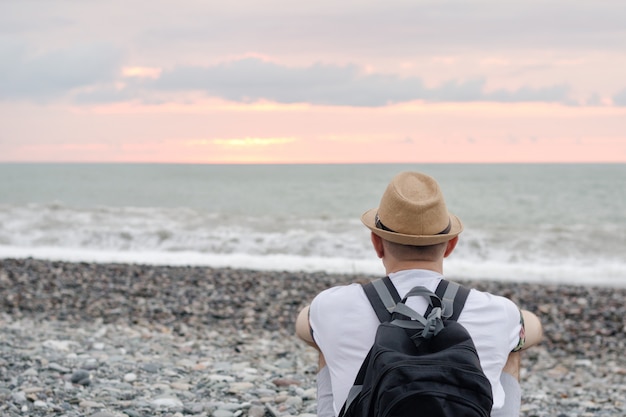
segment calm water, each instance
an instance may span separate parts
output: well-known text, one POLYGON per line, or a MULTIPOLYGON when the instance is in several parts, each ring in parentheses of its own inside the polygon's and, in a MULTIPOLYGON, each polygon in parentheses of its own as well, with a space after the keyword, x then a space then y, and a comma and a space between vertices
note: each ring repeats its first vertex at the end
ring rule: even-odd
POLYGON ((205 265, 287 270, 384 273, 370 247, 368 230, 358 220, 363 211, 376 206, 390 178, 402 170, 419 170, 436 177, 445 193, 449 210, 459 216, 466 225, 459 244, 445 270, 449 276, 480 278, 626 285, 626 164, 520 165, 218 165, 48 164, 0 164, 0 257, 32 256, 51 259, 205 265))

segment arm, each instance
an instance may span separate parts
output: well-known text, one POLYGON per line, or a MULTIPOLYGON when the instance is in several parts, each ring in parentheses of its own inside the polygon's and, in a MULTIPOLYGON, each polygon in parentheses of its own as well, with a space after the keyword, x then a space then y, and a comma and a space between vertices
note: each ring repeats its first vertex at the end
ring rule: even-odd
POLYGON ((306 343, 311 346, 319 350, 319 349, 314 340, 312 335, 311 328, 309 322, 309 310, 310 306, 307 306, 302 309, 298 315, 296 322, 296 335, 306 343))
MULTIPOLYGON (((543 335, 543 331, 541 323, 536 315, 526 310, 520 310, 524 326, 525 340, 520 350, 514 351, 509 354, 507 361, 503 369, 503 373, 510 374, 519 382, 520 378, 521 358, 520 351, 528 348, 537 344, 541 341, 543 335)), ((513 392, 514 388, 507 384, 507 389, 513 392)), ((519 415, 518 411, 513 415, 519 415)), ((512 404, 516 402, 515 401, 508 403, 512 404)), ((509 394, 507 394, 508 399, 509 394)))
POLYGON ((523 318, 525 333, 525 342, 522 348, 522 350, 526 349, 539 343, 543 336, 543 329, 540 321, 538 317, 533 313, 526 310, 520 310, 523 318))
POLYGON ((302 309, 298 315, 296 322, 296 335, 307 344, 320 351, 319 356, 319 369, 322 369, 326 364, 325 359, 319 348, 312 337, 312 333, 311 328, 309 322, 309 310, 310 306, 307 306, 302 309))

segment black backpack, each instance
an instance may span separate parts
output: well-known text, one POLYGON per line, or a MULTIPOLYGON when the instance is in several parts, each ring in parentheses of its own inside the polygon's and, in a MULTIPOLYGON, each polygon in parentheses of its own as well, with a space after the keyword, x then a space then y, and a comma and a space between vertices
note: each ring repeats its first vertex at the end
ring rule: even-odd
POLYGON ((339 417, 400 417, 404 416, 451 417, 489 417, 493 402, 491 385, 482 370, 474 344, 466 329, 456 322, 470 290, 455 283, 442 280, 434 294, 424 287, 414 287, 402 301, 390 279, 386 277, 367 284, 363 287, 381 323, 378 328, 374 343, 361 367, 339 417), (405 305, 407 298, 421 295, 429 300, 429 308, 423 316, 405 305))

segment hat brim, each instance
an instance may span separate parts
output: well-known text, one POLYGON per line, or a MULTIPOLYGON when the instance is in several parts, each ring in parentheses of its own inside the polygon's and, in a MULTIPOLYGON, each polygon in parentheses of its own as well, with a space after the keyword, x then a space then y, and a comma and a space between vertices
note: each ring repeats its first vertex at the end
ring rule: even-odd
POLYGON ((364 213, 361 217, 361 222, 375 234, 388 241, 405 245, 418 246, 426 246, 446 242, 454 238, 462 232, 463 226, 459 218, 449 212, 451 225, 449 232, 444 234, 430 235, 411 235, 382 230, 376 226, 376 215, 379 208, 374 208, 364 213))

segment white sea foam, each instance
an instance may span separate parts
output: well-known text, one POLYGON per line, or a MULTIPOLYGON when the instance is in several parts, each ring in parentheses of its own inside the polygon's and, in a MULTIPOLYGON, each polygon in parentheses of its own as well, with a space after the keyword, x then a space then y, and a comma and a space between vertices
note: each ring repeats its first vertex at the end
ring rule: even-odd
MULTIPOLYGON (((381 276, 385 273, 381 261, 372 255, 362 259, 351 259, 334 257, 304 256, 284 254, 256 255, 240 253, 232 254, 214 254, 194 252, 117 251, 92 250, 79 248, 37 247, 22 248, 7 246, 0 246, 0 258, 29 258, 73 262, 117 263, 181 266, 205 266, 219 268, 232 268, 268 271, 319 272, 381 276)), ((477 262, 461 257, 451 257, 446 261, 445 272, 448 277, 460 279, 495 280, 516 282, 559 283, 574 285, 626 286, 623 278, 626 274, 626 263, 614 262, 601 266, 573 261, 565 264, 515 263, 486 260, 477 262)))
POLYGON ((0 258, 31 258, 57 261, 76 262, 121 263, 178 266, 205 266, 219 268, 230 268, 259 270, 319 272, 354 274, 366 274, 379 275, 385 272, 377 259, 361 260, 320 257, 306 257, 280 254, 268 255, 232 254, 212 254, 193 252, 163 252, 147 251, 123 252, 53 247, 22 248, 6 246, 0 246, 0 258))

